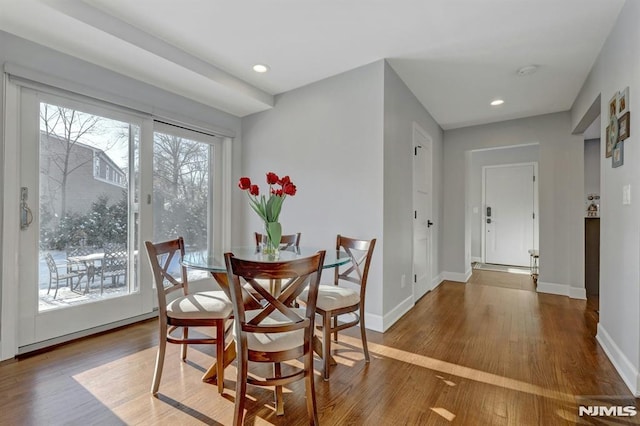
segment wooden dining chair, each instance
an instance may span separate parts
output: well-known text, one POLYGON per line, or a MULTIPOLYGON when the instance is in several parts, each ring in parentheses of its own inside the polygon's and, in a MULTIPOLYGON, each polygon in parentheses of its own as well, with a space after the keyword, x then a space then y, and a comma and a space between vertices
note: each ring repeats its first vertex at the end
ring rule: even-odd
POLYGON ((312 340, 314 332, 315 304, 325 252, 321 251, 313 256, 289 261, 269 262, 260 262, 237 259, 232 253, 224 254, 234 313, 234 335, 237 353, 237 376, 234 418, 234 425, 241 425, 243 421, 247 383, 260 386, 275 386, 276 415, 284 415, 282 386, 301 379, 305 379, 307 412, 310 424, 318 424, 314 385, 312 340), (249 361, 259 363, 273 363, 273 377, 259 379, 248 375, 249 361), (249 294, 246 284, 261 296, 261 309, 245 310, 244 296, 249 294), (259 279, 282 280, 282 290, 276 297, 257 282, 259 279), (286 375, 282 375, 281 363, 285 361, 303 358, 304 367, 286 375), (291 305, 306 287, 308 303, 305 308, 296 308, 291 305))
MULTIPOLYGON (((336 250, 345 251, 352 260, 342 268, 336 266, 333 284, 325 285, 320 285, 316 305, 316 311, 322 318, 321 326, 323 337, 322 351, 323 363, 323 374, 324 380, 329 380, 329 371, 331 355, 331 335, 333 332, 335 341, 338 341, 338 331, 359 325, 366 363, 370 361, 366 337, 366 333, 364 316, 365 312, 365 299, 367 279, 372 256, 377 239, 367 240, 361 240, 337 235, 336 250), (339 315, 352 314, 354 319, 342 323, 338 322, 339 315), (358 290, 339 284, 343 282, 349 282, 360 286, 358 290)), ((303 292, 298 300, 304 303, 308 303, 308 292, 303 292)))
MULTIPOLYGON (((281 238, 279 250, 282 251, 295 251, 299 248, 301 236, 301 233, 282 235, 281 238)), ((265 235, 259 232, 255 232, 256 248, 259 250, 261 246, 263 239, 267 237, 265 235)))
POLYGON ((159 312, 159 345, 151 391, 155 395, 158 391, 163 369, 167 342, 181 345, 181 360, 186 361, 188 344, 215 344, 216 348, 218 392, 222 393, 224 389, 224 366, 223 357, 226 337, 230 334, 232 306, 230 301, 223 291, 209 291, 190 293, 186 268, 180 263, 185 253, 183 237, 159 243, 145 242, 146 248, 153 272, 157 292, 159 312), (189 327, 215 327, 215 337, 189 337, 189 327), (178 329, 182 329, 182 337, 176 336, 178 329))

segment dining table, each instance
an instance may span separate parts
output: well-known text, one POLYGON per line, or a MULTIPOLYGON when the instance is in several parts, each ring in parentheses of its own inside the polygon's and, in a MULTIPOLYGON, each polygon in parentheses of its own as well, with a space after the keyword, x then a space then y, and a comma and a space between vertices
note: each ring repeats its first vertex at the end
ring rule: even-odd
MULTIPOLYGON (((186 267, 209 272, 220 287, 231 300, 230 288, 223 253, 212 253, 206 250, 191 251, 187 250, 181 262, 186 267)), ((298 259, 311 256, 324 249, 313 247, 302 246, 296 247, 291 247, 286 250, 282 250, 276 255, 262 253, 259 247, 253 246, 249 247, 235 247, 229 250, 238 259, 263 262, 278 262, 298 259)), ((334 249, 325 250, 325 256, 322 269, 331 269, 348 263, 352 260, 346 252, 334 249)), ((225 347, 223 359, 224 369, 236 358, 235 342, 233 340, 225 347)), ((217 374, 217 360, 203 375, 202 380, 206 382, 215 382, 217 374)), ((256 299, 245 292, 244 301, 245 309, 249 310, 262 307, 256 299)), ((314 335, 313 342, 313 350, 322 358, 322 343, 318 337, 314 335)), ((332 359, 330 364, 335 365, 336 361, 332 359)), ((273 291, 280 291, 274 287, 273 291)))

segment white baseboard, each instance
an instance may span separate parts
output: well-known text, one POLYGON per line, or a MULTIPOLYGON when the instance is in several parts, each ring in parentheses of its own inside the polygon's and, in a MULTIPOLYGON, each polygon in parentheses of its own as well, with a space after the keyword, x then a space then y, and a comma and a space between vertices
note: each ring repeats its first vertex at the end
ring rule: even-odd
POLYGON ((583 288, 570 287, 569 290, 569 297, 573 299, 578 299, 585 300, 587 299, 586 294, 586 290, 587 289, 583 288))
POLYGON ((444 271, 442 273, 442 278, 445 280, 466 283, 472 275, 472 271, 470 267, 465 273, 461 273, 444 271))
POLYGON ((480 257, 473 257, 472 255, 471 260, 471 262, 474 263, 482 263, 482 258, 480 257))
POLYGON ((432 279, 431 289, 434 290, 443 282, 443 279, 441 274, 438 275, 432 279))
POLYGON ((538 281, 537 286, 537 292, 558 295, 565 296, 569 297, 573 299, 579 299, 586 300, 586 289, 573 287, 565 284, 561 284, 538 281))
POLYGON ((365 311, 365 327, 370 330, 384 333, 388 329, 396 322, 414 306, 413 295, 412 295, 404 300, 388 313, 383 316, 367 313, 365 311))
POLYGON ((596 339, 605 352, 619 374, 634 396, 640 397, 640 374, 638 370, 629 360, 626 356, 619 348, 604 328, 600 322, 597 327, 597 332, 596 339))

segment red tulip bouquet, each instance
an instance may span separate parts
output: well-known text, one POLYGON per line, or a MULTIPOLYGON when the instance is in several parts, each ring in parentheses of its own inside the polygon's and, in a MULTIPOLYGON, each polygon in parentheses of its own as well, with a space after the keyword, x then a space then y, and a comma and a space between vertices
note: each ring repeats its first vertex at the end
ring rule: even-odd
POLYGON ((249 204, 265 223, 265 229, 267 237, 265 244, 265 253, 277 253, 279 246, 282 233, 281 225, 279 222, 279 217, 284 200, 288 196, 295 196, 297 189, 288 176, 280 178, 273 172, 266 173, 266 181, 269 186, 268 197, 264 194, 260 195, 260 191, 258 185, 252 183, 250 177, 241 177, 238 183, 240 189, 246 191, 249 198, 249 204))

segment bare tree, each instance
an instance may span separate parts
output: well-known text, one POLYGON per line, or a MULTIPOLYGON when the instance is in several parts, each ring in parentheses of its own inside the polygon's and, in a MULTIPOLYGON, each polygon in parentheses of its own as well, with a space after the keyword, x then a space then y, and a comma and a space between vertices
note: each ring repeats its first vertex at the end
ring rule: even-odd
MULTIPOLYGON (((75 171, 93 161, 93 157, 75 148, 79 144, 91 142, 91 137, 103 135, 110 120, 91 114, 64 107, 42 103, 40 108, 41 130, 46 137, 43 148, 47 154, 46 158, 42 158, 41 170, 48 178, 48 203, 53 213, 56 197, 59 193, 59 218, 63 218, 67 213, 67 183, 70 175, 75 171)), ((104 147, 102 151, 106 151, 111 147, 123 136, 116 133, 114 140, 104 147)))
POLYGON ((207 209, 207 198, 209 183, 209 145, 162 133, 156 133, 154 139, 154 196, 157 207, 156 212, 156 231, 161 235, 170 235, 178 233, 188 238, 193 243, 206 242, 206 235, 202 235, 202 230, 206 229, 207 209))

